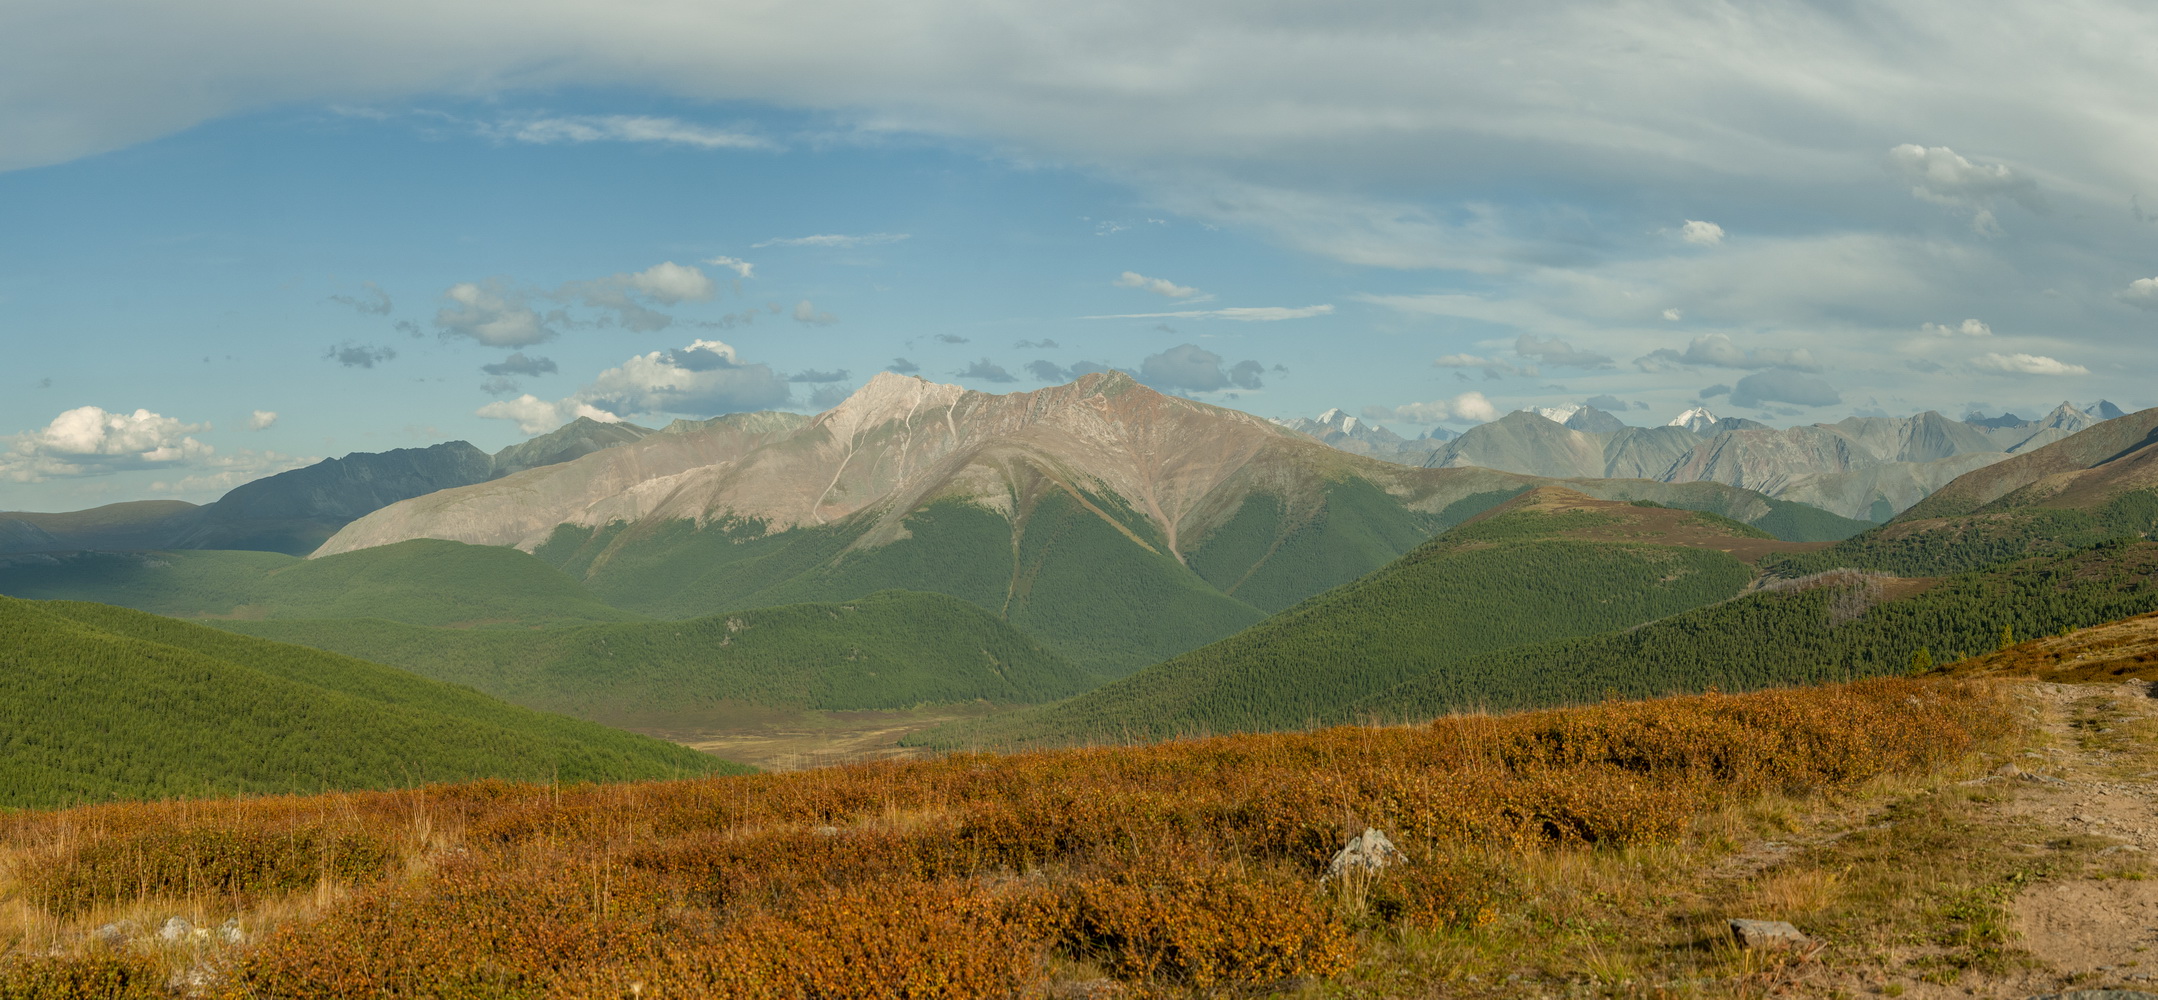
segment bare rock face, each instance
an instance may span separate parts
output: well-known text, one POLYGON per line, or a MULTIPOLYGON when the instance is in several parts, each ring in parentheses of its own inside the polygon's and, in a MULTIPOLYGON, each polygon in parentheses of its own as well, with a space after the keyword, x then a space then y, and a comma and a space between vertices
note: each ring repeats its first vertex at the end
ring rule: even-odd
POLYGON ((1368 828, 1360 835, 1350 838, 1344 848, 1333 857, 1324 880, 1331 880, 1357 873, 1369 874, 1407 863, 1408 859, 1383 833, 1375 828, 1368 828))

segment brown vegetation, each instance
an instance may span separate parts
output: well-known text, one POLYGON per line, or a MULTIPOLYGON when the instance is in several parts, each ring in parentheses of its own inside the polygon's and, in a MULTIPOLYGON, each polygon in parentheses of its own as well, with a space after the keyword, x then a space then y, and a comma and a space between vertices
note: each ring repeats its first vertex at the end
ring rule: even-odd
POLYGON ((986 997, 1039 994, 1062 980, 1101 978, 1138 991, 1203 991, 1335 977, 1417 935, 1477 934, 1504 916, 1524 878, 1590 858, 1676 843, 1733 802, 1849 789, 1887 775, 1933 772, 2013 728, 1992 691, 1968 684, 1883 680, 1795 691, 1673 699, 1497 717, 1453 717, 1423 727, 1241 736, 1143 746, 864 764, 784 775, 572 788, 481 783, 388 793, 99 807, 1 818, 0 997, 164 995, 168 981, 227 997, 485 996, 986 997), (1376 878, 1320 882, 1330 856, 1366 825, 1387 830, 1411 862, 1376 878), (148 928, 177 913, 202 928, 236 917, 228 944, 111 929, 126 919, 148 928))

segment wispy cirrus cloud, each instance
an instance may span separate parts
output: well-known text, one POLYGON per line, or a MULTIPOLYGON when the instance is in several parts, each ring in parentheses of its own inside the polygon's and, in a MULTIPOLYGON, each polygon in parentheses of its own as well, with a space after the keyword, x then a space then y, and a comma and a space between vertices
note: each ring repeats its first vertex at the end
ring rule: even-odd
POLYGON ((892 244, 912 238, 910 233, 881 233, 855 235, 828 234, 768 239, 751 245, 753 249, 776 247, 800 247, 845 249, 892 244))
POLYGON ((638 115, 591 115, 524 118, 482 123, 476 129, 483 135, 497 140, 536 144, 611 142, 665 144, 707 149, 776 150, 782 147, 773 140, 747 132, 698 124, 670 117, 638 115))
POLYGON ((1219 319, 1248 322, 1272 322, 1308 318, 1333 314, 1335 307, 1329 303, 1303 307, 1231 307, 1218 309, 1086 316, 1080 318, 1091 320, 1173 319, 1219 319))

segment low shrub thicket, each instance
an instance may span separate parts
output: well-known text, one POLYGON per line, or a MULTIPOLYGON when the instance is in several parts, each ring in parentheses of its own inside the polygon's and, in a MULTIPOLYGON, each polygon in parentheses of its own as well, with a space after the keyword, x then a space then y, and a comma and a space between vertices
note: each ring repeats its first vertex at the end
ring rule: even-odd
MULTIPOLYGON (((201 907, 326 876, 347 886, 343 897, 228 955, 213 991, 234 997, 483 996, 996 997, 1041 989, 1051 953, 1151 987, 1207 990, 1342 973, 1355 961, 1360 933, 1378 923, 1469 928, 1490 921, 1507 896, 1510 857, 1679 838, 1703 812, 1750 795, 1848 788, 1877 775, 1937 769, 2012 727, 1986 687, 1894 678, 1804 690, 1624 703, 1502 717, 1450 717, 1422 727, 1238 736, 1141 746, 869 764, 792 774, 569 788, 482 783, 391 793, 84 809, 0 818, 19 894, 52 909, 173 899, 201 907), (1333 852, 1367 825, 1385 829, 1411 860, 1371 879, 1321 881, 1333 852)), ((61 971, 26 960, 1 967, 0 984, 61 971)))

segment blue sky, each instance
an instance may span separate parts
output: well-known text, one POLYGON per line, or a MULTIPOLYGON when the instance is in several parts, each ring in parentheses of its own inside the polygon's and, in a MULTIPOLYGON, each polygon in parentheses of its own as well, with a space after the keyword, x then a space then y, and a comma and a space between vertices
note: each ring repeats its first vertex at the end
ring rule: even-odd
POLYGON ((988 391, 1024 391, 1101 365, 1132 370, 1164 389, 1274 417, 1344 407, 1411 434, 1533 406, 1597 399, 1634 423, 1657 423, 1692 404, 1787 424, 1926 409, 2038 412, 2065 398, 2149 405, 2158 299, 2158 73, 2146 59, 2158 22, 2135 4, 1892 4, 1864 13, 1833 5, 1553 4, 1524 15, 1509 5, 1059 5, 942 0, 914 5, 488 2, 285 6, 262 1, 29 3, 0 19, 0 509, 65 509, 141 497, 210 500, 233 484, 326 456, 465 438, 491 451, 581 412, 651 424, 744 408, 817 409, 887 366, 988 391))

